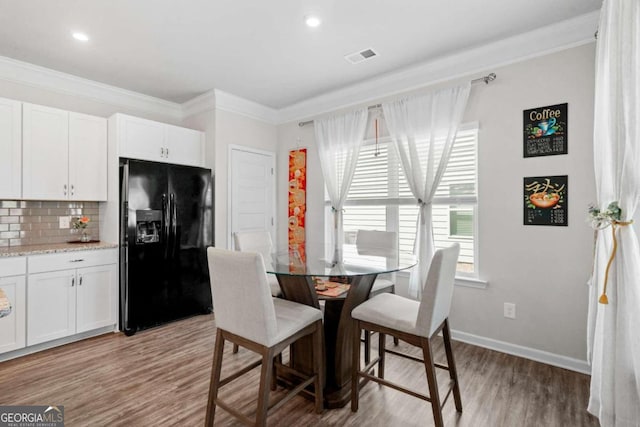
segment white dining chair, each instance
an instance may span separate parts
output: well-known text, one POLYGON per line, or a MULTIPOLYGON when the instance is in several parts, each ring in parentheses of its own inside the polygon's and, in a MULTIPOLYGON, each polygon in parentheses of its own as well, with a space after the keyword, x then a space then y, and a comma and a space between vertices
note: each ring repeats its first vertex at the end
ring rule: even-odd
MULTIPOLYGON (((360 255, 385 256, 398 256, 398 237, 396 232, 358 229, 356 235, 356 249, 360 255)), ((386 275, 387 277, 377 277, 370 292, 370 297, 383 293, 390 293, 395 294, 395 279, 394 275, 386 275)), ((365 362, 368 363, 370 359, 370 347, 371 333, 366 330, 364 334, 365 350, 365 362)), ((395 336, 393 339, 396 346, 400 343, 395 336)))
POLYGON ((460 247, 457 243, 450 247, 437 250, 434 254, 423 290, 421 300, 417 301, 388 293, 378 295, 354 308, 351 313, 354 325, 353 344, 354 342, 351 400, 351 410, 357 412, 359 404, 359 381, 361 377, 395 389, 430 402, 436 427, 443 427, 442 406, 453 391, 456 410, 462 412, 460 390, 451 343, 448 319, 453 294, 455 274, 460 247), (384 379, 385 349, 385 335, 395 336, 414 346, 421 348, 423 355, 422 359, 407 355, 402 356, 424 363, 429 391, 429 395, 410 390, 384 379), (362 329, 379 332, 378 358, 360 368, 360 335, 362 329), (435 364, 433 358, 432 341, 442 330, 447 365, 435 364), (436 367, 448 370, 451 381, 449 389, 441 404, 435 372, 436 367), (378 375, 374 376, 369 371, 378 363, 378 375))
MULTIPOLYGON (((264 260, 265 265, 269 265, 272 261, 273 244, 269 232, 265 231, 249 231, 245 232, 235 232, 234 237, 235 249, 244 252, 256 252, 261 254, 264 260)), ((267 277, 272 296, 277 297, 282 296, 281 288, 275 275, 269 274, 267 277)))
MULTIPOLYGON (((270 407, 277 408, 313 383, 315 394, 315 411, 321 414, 323 410, 323 348, 322 337, 323 329, 321 312, 316 308, 286 300, 272 297, 267 286, 267 276, 262 256, 258 253, 232 251, 210 247, 207 251, 215 319, 217 329, 205 425, 213 427, 217 405, 246 424, 265 426, 270 407), (260 365, 261 369, 256 418, 252 420, 236 408, 218 397, 220 388, 260 365), (310 377, 274 360, 284 349, 299 339, 311 335, 313 351, 313 373, 310 377), (224 345, 227 340, 262 355, 260 360, 221 379, 224 345), (269 396, 271 388, 275 383, 276 367, 301 378, 301 382, 293 390, 270 405, 269 396)), ((246 402, 240 402, 237 406, 244 407, 246 402)))
MULTIPOLYGON (((266 231, 248 231, 244 232, 234 232, 234 246, 236 250, 244 252, 256 252, 261 254, 266 265, 271 264, 273 247, 270 233, 266 231)), ((268 274, 267 277, 268 286, 270 287, 271 295, 275 297, 282 297, 282 292, 276 276, 272 274, 268 274)), ((238 344, 234 344, 233 349, 233 353, 237 353, 239 350, 238 344)))

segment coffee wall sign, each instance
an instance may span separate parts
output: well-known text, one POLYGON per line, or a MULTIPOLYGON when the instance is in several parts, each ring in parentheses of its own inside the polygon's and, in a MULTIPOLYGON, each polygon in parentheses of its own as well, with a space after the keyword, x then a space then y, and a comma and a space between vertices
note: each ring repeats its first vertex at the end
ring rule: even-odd
POLYGON ((525 177, 523 185, 524 201, 524 225, 537 225, 568 226, 568 175, 559 176, 525 177))
POLYGON ((523 148, 524 158, 563 154, 568 154, 568 119, 567 115, 568 103, 554 105, 526 110, 523 111, 523 148))

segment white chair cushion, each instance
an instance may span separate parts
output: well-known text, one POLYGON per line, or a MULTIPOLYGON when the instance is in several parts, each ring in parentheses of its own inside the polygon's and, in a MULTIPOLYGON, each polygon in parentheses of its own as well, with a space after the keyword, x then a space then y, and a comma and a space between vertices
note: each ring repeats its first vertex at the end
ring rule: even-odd
POLYGON ((318 320, 322 320, 322 312, 315 308, 302 304, 278 298, 273 298, 277 324, 277 332, 275 336, 263 345, 270 347, 288 338, 307 326, 318 320))
POLYGON ((364 321, 410 334, 427 337, 416 329, 416 324, 420 302, 402 297, 395 294, 387 293, 382 293, 366 301, 354 308, 351 314, 354 319, 364 321))
POLYGON ((372 287, 371 292, 372 293, 383 290, 384 289, 389 288, 394 286, 393 282, 389 280, 380 278, 377 278, 374 283, 372 287))

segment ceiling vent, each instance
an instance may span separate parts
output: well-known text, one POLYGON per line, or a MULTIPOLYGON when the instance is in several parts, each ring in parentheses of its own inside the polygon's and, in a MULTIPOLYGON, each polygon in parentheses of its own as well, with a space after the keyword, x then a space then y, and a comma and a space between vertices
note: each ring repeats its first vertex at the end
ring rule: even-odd
POLYGON ((353 53, 345 56, 345 59, 352 64, 356 64, 375 57, 379 55, 371 48, 369 48, 359 52, 353 53))

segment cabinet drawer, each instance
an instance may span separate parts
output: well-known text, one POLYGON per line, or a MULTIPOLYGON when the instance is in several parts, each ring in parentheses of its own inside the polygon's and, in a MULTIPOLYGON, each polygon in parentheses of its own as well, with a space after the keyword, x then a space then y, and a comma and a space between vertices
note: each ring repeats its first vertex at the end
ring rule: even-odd
POLYGON ((7 257, 9 258, 0 259, 0 277, 5 277, 18 275, 22 275, 26 274, 26 257, 7 257))
POLYGON ((80 251, 52 254, 36 255, 28 257, 29 274, 35 273, 78 268, 117 263, 118 259, 117 249, 104 249, 106 250, 88 251, 80 251))

